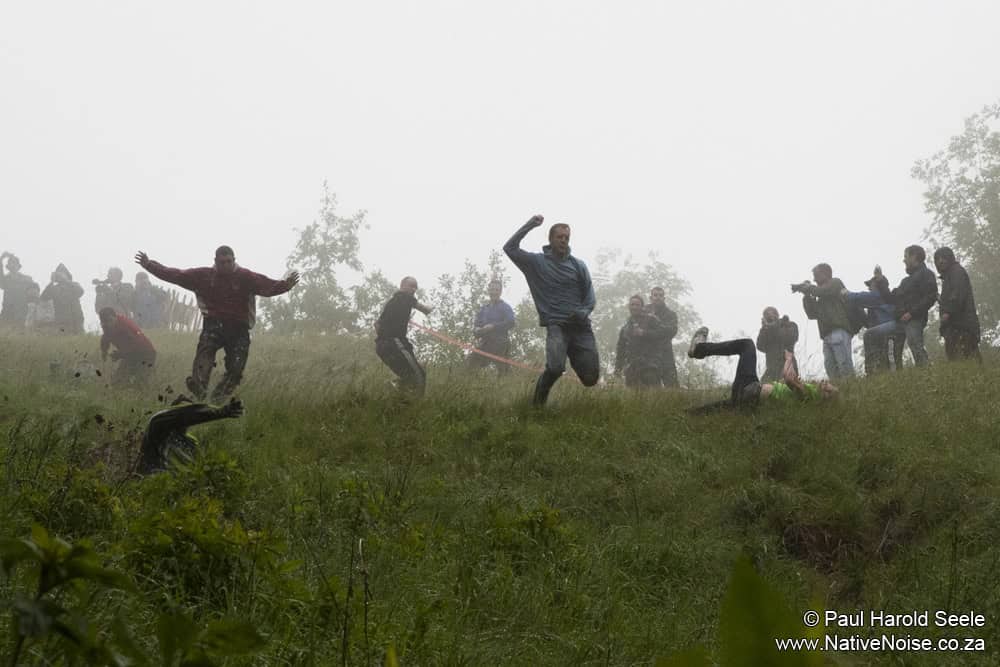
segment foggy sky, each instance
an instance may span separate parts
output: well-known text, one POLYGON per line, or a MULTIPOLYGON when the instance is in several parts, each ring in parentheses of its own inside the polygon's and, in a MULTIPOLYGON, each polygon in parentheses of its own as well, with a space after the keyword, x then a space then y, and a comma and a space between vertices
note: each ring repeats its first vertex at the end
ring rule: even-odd
MULTIPOLYGON (((91 280, 118 264, 131 282, 137 248, 173 267, 207 265, 217 244, 232 244, 242 265, 279 277, 298 228, 314 220, 325 179, 340 199, 342 215, 366 208, 371 229, 362 236, 362 259, 394 280, 411 273, 427 288, 441 271, 457 271, 466 257, 480 263, 533 213, 573 225, 572 251, 593 264, 598 248, 615 246, 640 255, 653 248, 693 284, 695 308, 717 335, 755 333, 763 306, 773 304, 809 330, 804 357, 818 352, 815 323, 808 323, 787 284, 809 278, 812 265, 823 260, 853 289, 881 262, 893 285, 902 277, 902 252, 927 226, 919 184, 908 176, 912 162, 943 148, 967 116, 1000 98, 999 6, 996 2, 424 2, 173 2, 8 2, 0 6, 0 248, 15 252, 42 287, 57 262, 65 262, 88 291, 84 308, 93 325, 91 280)), ((523 280, 513 266, 509 301, 527 293, 523 280)), ((524 246, 535 250, 544 243, 544 232, 534 231, 524 246)))

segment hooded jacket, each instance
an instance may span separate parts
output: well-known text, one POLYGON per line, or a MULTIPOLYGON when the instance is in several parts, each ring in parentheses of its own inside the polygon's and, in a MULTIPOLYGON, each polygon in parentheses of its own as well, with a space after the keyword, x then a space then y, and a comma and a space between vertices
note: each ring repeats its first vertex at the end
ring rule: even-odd
POLYGON ((528 221, 503 246, 504 252, 524 274, 538 314, 540 327, 555 324, 573 324, 589 326, 589 317, 596 304, 596 298, 588 268, 584 262, 569 253, 563 258, 558 257, 552 250, 550 245, 545 245, 540 253, 531 253, 520 248, 520 242, 535 225, 528 221))
POLYGON ((60 263, 52 275, 52 281, 45 289, 40 296, 41 301, 51 300, 53 305, 54 317, 53 325, 62 333, 82 333, 84 321, 82 307, 80 301, 84 293, 82 286, 72 280, 72 275, 64 264, 60 263))
POLYGON ((942 336, 947 337, 953 334, 963 333, 970 334, 977 342, 980 337, 980 324, 977 313, 971 282, 965 269, 958 262, 953 262, 950 267, 941 274, 942 282, 939 303, 939 310, 941 315, 948 314, 948 321, 941 320, 940 331, 942 336))

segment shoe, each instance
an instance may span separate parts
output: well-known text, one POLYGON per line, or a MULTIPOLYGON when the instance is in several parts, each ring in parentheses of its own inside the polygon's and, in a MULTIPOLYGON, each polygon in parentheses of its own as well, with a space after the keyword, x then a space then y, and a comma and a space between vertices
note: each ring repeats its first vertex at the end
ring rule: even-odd
POLYGON ((700 327, 695 332, 692 338, 687 354, 690 358, 695 358, 695 349, 698 344, 707 342, 707 339, 709 331, 707 327, 700 327))

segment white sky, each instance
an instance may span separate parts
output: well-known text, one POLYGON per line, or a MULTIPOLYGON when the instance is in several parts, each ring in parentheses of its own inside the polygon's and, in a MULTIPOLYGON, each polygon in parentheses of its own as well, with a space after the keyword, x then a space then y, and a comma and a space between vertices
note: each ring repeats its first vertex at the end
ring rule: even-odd
MULTIPOLYGON (((170 266, 206 265, 218 244, 232 244, 242 265, 279 276, 295 238, 292 228, 314 220, 324 178, 339 197, 343 215, 366 208, 371 229, 363 236, 362 259, 393 279, 413 273, 428 287, 440 272, 457 270, 466 256, 480 262, 535 212, 573 225, 573 252, 592 263, 599 247, 616 246, 639 254, 654 248, 693 283, 695 305, 706 323, 721 334, 755 333, 763 305, 772 304, 806 322, 787 284, 810 277, 810 266, 825 260, 853 287, 880 261, 894 283, 902 276, 902 247, 918 240, 926 222, 919 183, 908 176, 913 161, 941 149, 967 116, 1000 98, 1000 2, 978 2, 459 2, 5 2, 0 10, 0 247, 20 254, 27 273, 42 283, 61 260, 84 286, 115 264, 134 274, 131 256, 140 248, 170 266)), ((512 301, 527 291, 519 275, 508 295, 512 301)), ((815 325, 809 323, 809 354, 817 349, 815 325)), ((543 232, 535 231, 526 247, 542 246, 543 232)))

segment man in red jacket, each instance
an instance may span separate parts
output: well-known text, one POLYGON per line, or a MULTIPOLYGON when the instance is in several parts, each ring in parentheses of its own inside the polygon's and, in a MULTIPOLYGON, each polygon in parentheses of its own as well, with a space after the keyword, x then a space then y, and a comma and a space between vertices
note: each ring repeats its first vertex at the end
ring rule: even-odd
POLYGON ((233 249, 228 246, 220 246, 215 253, 214 266, 183 270, 164 266, 152 260, 141 250, 135 257, 137 263, 154 276, 194 292, 203 317, 203 327, 198 343, 191 376, 186 379, 186 386, 198 400, 204 399, 217 352, 220 348, 225 350, 225 374, 212 393, 212 402, 219 402, 234 391, 240 382, 247 360, 250 341, 249 331, 255 320, 255 296, 271 297, 286 293, 299 282, 299 274, 293 271, 283 280, 275 280, 236 265, 233 249))
POLYGON ((102 362, 107 360, 109 348, 114 344, 115 350, 111 352, 111 360, 119 362, 112 375, 111 382, 118 387, 134 382, 141 385, 147 381, 155 362, 156 352, 150 341, 133 321, 124 315, 118 314, 113 307, 103 307, 99 313, 100 321, 103 332, 100 343, 102 362))

